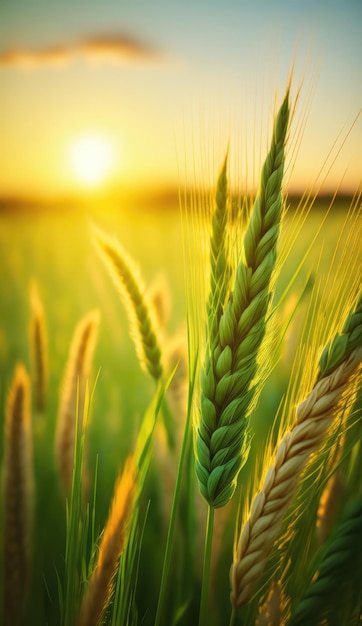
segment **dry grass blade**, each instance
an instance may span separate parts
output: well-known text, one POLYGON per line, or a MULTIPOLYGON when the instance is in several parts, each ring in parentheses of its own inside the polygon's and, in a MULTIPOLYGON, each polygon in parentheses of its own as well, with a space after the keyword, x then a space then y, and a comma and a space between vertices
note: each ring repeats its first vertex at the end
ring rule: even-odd
POLYGON ((4 524, 3 546, 4 554, 4 596, 3 609, 5 626, 17 626, 21 621, 21 614, 24 609, 24 602, 29 583, 30 573, 30 550, 32 519, 33 495, 33 478, 32 453, 30 403, 30 385, 29 378, 23 365, 17 364, 12 385, 7 398, 5 427, 3 482, 4 524))
POLYGON ((106 608, 112 596, 114 577, 117 569, 118 561, 125 547, 128 535, 130 521, 133 513, 137 492, 136 470, 133 457, 129 457, 127 461, 123 472, 116 484, 110 512, 100 543, 97 561, 86 592, 83 599, 77 626, 96 626, 101 623, 106 608))

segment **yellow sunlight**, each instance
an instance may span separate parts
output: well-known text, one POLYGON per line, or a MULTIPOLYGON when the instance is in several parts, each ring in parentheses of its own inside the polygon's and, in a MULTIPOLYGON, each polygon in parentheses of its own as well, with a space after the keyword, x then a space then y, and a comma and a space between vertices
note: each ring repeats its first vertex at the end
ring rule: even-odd
POLYGON ((104 181, 109 175, 114 163, 114 155, 112 145, 108 139, 99 135, 93 135, 89 134, 78 138, 73 144, 71 148, 71 164, 74 172, 80 182, 87 186, 94 186, 104 181))

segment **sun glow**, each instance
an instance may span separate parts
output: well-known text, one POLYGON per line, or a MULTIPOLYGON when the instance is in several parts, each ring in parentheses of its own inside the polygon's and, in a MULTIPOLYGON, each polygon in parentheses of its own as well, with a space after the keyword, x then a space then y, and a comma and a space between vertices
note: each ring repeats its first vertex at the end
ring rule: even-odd
POLYGON ((77 140, 73 145, 71 149, 71 163, 75 174, 80 182, 87 186, 94 186, 100 184, 107 178, 110 173, 114 159, 114 155, 112 146, 109 140, 99 135, 85 135, 77 140))

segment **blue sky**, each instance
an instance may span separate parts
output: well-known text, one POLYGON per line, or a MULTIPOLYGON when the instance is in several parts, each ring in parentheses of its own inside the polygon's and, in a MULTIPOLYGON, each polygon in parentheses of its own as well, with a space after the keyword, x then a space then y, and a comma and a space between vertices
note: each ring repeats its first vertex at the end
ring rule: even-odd
MULTIPOLYGON (((298 124, 304 133, 294 170, 294 187, 310 186, 339 133, 343 139, 361 107, 362 97, 361 42, 362 2, 358 0, 288 2, 284 1, 188 0, 181 2, 161 0, 62 2, 16 0, 0 4, 0 89, 5 96, 1 105, 0 128, 6 166, 0 178, 0 193, 41 193, 43 163, 53 166, 44 189, 56 193, 72 190, 72 178, 66 164, 66 145, 78 134, 94 128, 112 135, 119 148, 119 184, 174 184, 182 175, 180 164, 186 143, 196 153, 198 165, 212 150, 215 162, 220 161, 222 147, 232 135, 235 142, 248 135, 250 123, 265 123, 258 116, 269 119, 275 91, 282 96, 291 65, 295 65, 294 78, 295 90, 303 82, 298 124), (96 38, 115 44, 113 59, 104 57, 95 65, 100 50, 93 45, 96 38), (48 52, 56 48, 59 54, 68 55, 64 64, 54 64, 48 52), (126 54, 119 44, 124 40, 131 40, 135 48, 126 54), (24 66, 27 56, 32 59, 31 71, 24 66), (307 121, 302 120, 308 108, 307 121)), ((339 155, 328 186, 337 185, 343 176, 345 188, 355 188, 360 181, 361 120, 358 120, 339 155)), ((213 163, 202 166, 213 172, 213 163)))

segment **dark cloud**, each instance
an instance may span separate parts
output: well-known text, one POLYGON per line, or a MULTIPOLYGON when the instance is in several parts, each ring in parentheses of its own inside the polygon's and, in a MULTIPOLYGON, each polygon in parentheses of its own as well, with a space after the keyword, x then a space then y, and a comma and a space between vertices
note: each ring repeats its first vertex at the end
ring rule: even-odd
POLYGON ((0 66, 11 67, 36 67, 46 65, 62 66, 70 63, 77 58, 81 58, 92 63, 106 63, 127 64, 159 61, 162 56, 159 50, 134 38, 124 34, 114 35, 94 35, 72 44, 47 47, 36 49, 16 48, 0 51, 0 66))

